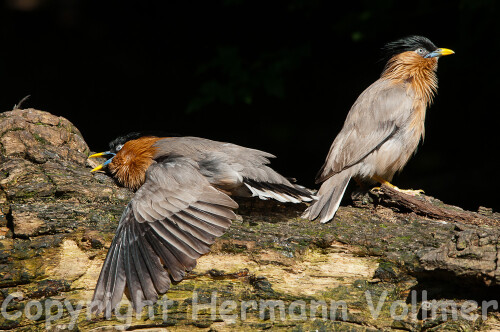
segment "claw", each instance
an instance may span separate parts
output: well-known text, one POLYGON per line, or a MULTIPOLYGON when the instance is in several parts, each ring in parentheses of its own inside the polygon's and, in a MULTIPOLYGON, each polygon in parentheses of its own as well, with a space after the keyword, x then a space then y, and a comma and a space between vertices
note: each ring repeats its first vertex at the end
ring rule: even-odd
MULTIPOLYGON (((424 194, 424 190, 420 189, 416 190, 410 189, 401 189, 396 186, 393 185, 389 182, 375 175, 371 178, 376 181, 384 185, 386 185, 392 188, 397 191, 411 196, 415 196, 424 194)), ((381 187, 375 187, 370 190, 370 191, 374 193, 379 192, 381 191, 381 187)))

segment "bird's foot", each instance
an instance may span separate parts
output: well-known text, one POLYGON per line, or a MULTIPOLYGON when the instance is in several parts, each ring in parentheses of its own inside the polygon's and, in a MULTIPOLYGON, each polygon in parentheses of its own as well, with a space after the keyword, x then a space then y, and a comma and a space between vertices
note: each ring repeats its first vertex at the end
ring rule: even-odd
MULTIPOLYGON (((407 189, 401 189, 387 181, 375 175, 371 178, 376 181, 393 189, 397 191, 411 196, 415 196, 420 195, 424 193, 424 190, 418 189, 419 190, 407 189)), ((372 193, 376 193, 381 191, 381 187, 375 187, 370 190, 372 193)))

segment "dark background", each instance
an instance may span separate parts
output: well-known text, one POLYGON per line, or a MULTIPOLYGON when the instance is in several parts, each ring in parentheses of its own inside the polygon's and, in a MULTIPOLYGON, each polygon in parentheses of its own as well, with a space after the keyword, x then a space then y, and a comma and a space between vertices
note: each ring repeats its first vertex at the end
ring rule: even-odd
POLYGON ((93 151, 106 151, 108 141, 123 133, 139 130, 157 130, 227 141, 271 152, 280 157, 272 163, 282 174, 298 178, 299 182, 315 189, 314 178, 356 97, 370 84, 378 78, 383 67, 379 50, 385 43, 410 34, 419 34, 429 37, 437 46, 454 49, 457 54, 441 59, 438 73, 440 88, 435 103, 427 113, 425 142, 403 171, 393 182, 403 188, 420 188, 446 202, 475 210, 481 205, 498 209, 498 176, 499 128, 497 120, 499 111, 499 6, 496 0, 429 1, 355 1, 307 0, 259 1, 253 0, 189 1, 8 0, 0 3, 0 111, 8 111, 25 95, 32 94, 25 105, 66 117, 78 127, 93 151))

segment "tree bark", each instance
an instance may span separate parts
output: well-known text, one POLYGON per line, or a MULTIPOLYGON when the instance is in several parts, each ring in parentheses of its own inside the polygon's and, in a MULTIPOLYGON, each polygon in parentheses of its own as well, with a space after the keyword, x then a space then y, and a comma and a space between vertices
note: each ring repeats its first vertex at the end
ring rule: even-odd
POLYGON ((499 257, 500 215, 484 207, 477 212, 464 211, 428 196, 411 197, 384 186, 376 193, 354 193, 351 203, 347 198, 331 223, 321 224, 301 219, 300 215, 307 205, 283 204, 255 199, 239 199, 238 219, 212 247, 212 252, 199 259, 197 267, 181 282, 174 285, 150 313, 147 307, 138 318, 132 311, 125 296, 121 312, 111 318, 88 316, 86 309, 122 211, 134 193, 118 186, 107 174, 88 172, 98 162, 86 159, 91 152, 79 131, 66 119, 33 109, 0 113, 0 299, 1 303, 0 330, 80 330, 113 331, 125 327, 135 330, 167 329, 172 330, 197 329, 201 331, 265 330, 346 330, 361 331, 385 329, 410 330, 490 330, 500 327, 500 316, 494 301, 500 300, 500 276, 499 257), (200 304, 212 304, 216 307, 200 310, 200 304), (74 310, 79 303, 82 309, 78 316, 74 310), (445 301, 452 301, 447 311, 445 301))

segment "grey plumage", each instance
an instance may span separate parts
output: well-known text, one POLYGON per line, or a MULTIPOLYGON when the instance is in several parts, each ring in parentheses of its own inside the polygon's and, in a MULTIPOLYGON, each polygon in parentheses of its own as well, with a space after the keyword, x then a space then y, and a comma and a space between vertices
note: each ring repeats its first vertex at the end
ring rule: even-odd
POLYGON ((356 176, 368 179, 376 173, 390 181, 397 170, 404 166, 417 146, 420 138, 420 133, 414 132, 410 125, 412 118, 412 106, 414 94, 410 91, 406 91, 403 86, 393 86, 389 80, 381 78, 374 83, 360 95, 348 114, 342 129, 335 139, 324 164, 318 174, 317 182, 324 182, 318 193, 319 200, 305 211, 303 217, 311 219, 319 218, 320 222, 326 222, 332 219, 339 205, 351 177, 356 176))
POLYGON ((291 202, 295 203, 311 201, 312 192, 305 188, 291 182, 268 166, 270 158, 276 157, 269 153, 232 144, 195 137, 173 137, 158 141, 155 145, 158 149, 156 158, 161 158, 165 155, 183 155, 198 163, 202 174, 206 177, 211 184, 223 190, 228 191, 237 196, 257 196, 262 199, 272 198, 282 202, 291 202))
MULTIPOLYGON (((123 213, 114 238, 102 268, 92 300, 91 311, 98 313, 103 311, 108 317, 118 304, 127 287, 134 310, 140 311, 144 305, 155 303, 159 296, 169 289, 171 280, 179 281, 196 266, 196 259, 210 251, 210 245, 227 230, 235 216, 233 210, 239 206, 227 194, 264 197, 291 202, 299 202, 313 200, 310 191, 291 182, 267 166, 272 154, 231 144, 192 137, 173 137, 143 141, 150 145, 150 161, 139 165, 148 165, 144 180, 123 213)), ((141 150, 126 142, 113 159, 117 164, 113 167, 128 167, 129 172, 135 172, 132 157, 141 158, 141 150), (128 160, 129 164, 118 164, 124 160, 128 160)))
POLYGON ((317 219, 323 223, 333 219, 350 179, 354 177, 371 182, 374 180, 386 182, 391 180, 396 172, 402 169, 416 149, 420 140, 424 135, 424 124, 426 109, 431 103, 437 88, 436 74, 438 57, 455 53, 448 49, 439 49, 427 38, 420 36, 410 36, 386 45, 385 51, 391 53, 391 57, 388 61, 380 78, 363 91, 351 108, 341 130, 333 142, 325 162, 317 175, 316 182, 323 183, 317 195, 318 199, 304 212, 303 217, 313 220, 317 219))

